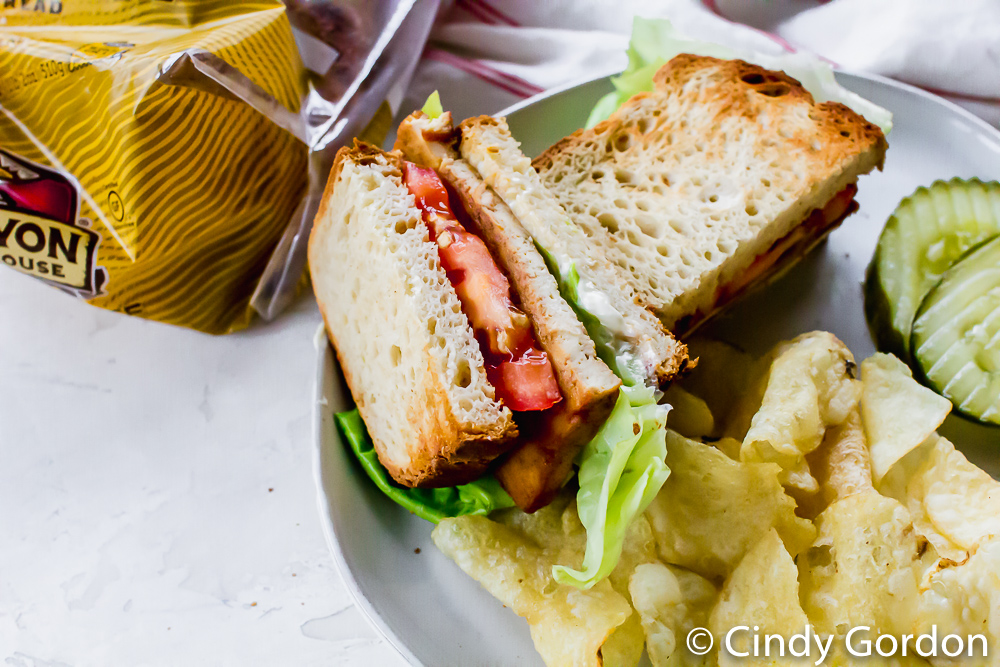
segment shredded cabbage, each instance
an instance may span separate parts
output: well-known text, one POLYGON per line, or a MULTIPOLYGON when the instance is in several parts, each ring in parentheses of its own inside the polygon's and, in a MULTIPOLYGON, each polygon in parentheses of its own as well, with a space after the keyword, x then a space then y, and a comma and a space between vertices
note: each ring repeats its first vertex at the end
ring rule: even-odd
POLYGON ((653 76, 662 65, 678 54, 685 53, 727 59, 738 58, 772 70, 781 70, 798 80, 812 95, 816 102, 834 101, 842 103, 880 127, 886 135, 892 128, 892 114, 887 110, 842 87, 836 81, 832 67, 814 56, 803 53, 772 55, 751 51, 739 50, 687 37, 674 28, 669 20, 635 17, 628 51, 629 63, 624 73, 610 79, 616 90, 601 98, 592 111, 587 122, 588 128, 606 119, 634 94, 653 90, 653 76))
POLYGON ((553 567, 553 577, 560 583, 588 589, 603 579, 613 570, 621 555, 625 533, 635 517, 645 511, 669 476, 669 469, 666 464, 665 424, 670 405, 657 405, 653 386, 622 387, 612 414, 581 453, 578 481, 577 507, 580 519, 587 532, 587 542, 582 571, 559 565, 553 567))
POLYGON ((514 502, 491 473, 469 484, 450 487, 423 489, 408 488, 397 485, 379 461, 366 427, 357 409, 335 414, 335 421, 364 470, 381 491, 394 501, 416 515, 436 524, 445 518, 467 515, 485 515, 495 510, 513 507, 514 502))
POLYGON ((561 565, 553 567, 553 575, 558 582, 588 589, 606 577, 618 563, 626 530, 636 516, 645 511, 668 477, 669 469, 666 464, 665 425, 670 406, 657 404, 660 393, 656 387, 648 386, 634 343, 624 335, 621 315, 615 311, 597 285, 581 278, 574 261, 568 258, 561 260, 536 243, 550 271, 556 277, 562 297, 573 307, 595 345, 599 356, 623 382, 617 402, 607 420, 579 455, 577 506, 580 518, 587 532, 587 543, 582 572, 561 565))

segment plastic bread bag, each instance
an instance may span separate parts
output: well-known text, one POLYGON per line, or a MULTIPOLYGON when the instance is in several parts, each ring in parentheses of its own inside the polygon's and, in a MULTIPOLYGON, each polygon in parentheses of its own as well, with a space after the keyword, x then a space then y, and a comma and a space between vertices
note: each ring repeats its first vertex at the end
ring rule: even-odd
POLYGON ((300 0, 287 0, 290 17, 300 36, 300 49, 311 71, 324 73, 310 92, 303 111, 310 148, 309 188, 302 209, 286 230, 253 297, 252 306, 266 319, 272 319, 290 303, 305 272, 308 237, 337 150, 357 136, 379 146, 390 131, 438 11, 440 0, 340 0, 335 2, 300 0), (337 49, 335 61, 329 51, 323 45, 332 45, 337 49))
POLYGON ((253 315, 252 299, 266 317, 274 316, 296 293, 304 263, 297 239, 306 235, 334 151, 356 134, 378 131, 378 111, 409 75, 426 38, 438 2, 318 0, 286 6, 276 0, 241 2, 230 0, 34 0, 27 2, 0 1, 0 262, 101 307, 216 334, 247 327, 253 315))

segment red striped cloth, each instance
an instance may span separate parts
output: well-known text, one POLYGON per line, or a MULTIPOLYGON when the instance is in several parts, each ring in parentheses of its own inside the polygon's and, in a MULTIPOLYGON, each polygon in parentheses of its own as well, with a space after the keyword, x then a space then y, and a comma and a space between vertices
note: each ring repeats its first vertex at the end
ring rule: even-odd
POLYGON ((669 18, 683 32, 697 38, 766 53, 806 51, 853 71, 866 71, 899 79, 948 98, 995 124, 1000 123, 1000 3, 995 0, 954 0, 946 4, 936 0, 596 0, 574 3, 540 2, 536 0, 452 0, 444 5, 400 112, 418 109, 431 91, 440 90, 444 104, 460 117, 493 112, 552 87, 625 67, 625 51, 634 15, 669 18))

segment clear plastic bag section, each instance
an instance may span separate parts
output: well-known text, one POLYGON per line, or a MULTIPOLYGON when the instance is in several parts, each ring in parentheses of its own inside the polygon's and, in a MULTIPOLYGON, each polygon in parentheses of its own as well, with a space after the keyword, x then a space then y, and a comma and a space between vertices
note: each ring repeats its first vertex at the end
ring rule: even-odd
POLYGON ((238 330, 250 323, 255 307, 269 319, 282 310, 301 284, 305 242, 333 152, 355 135, 375 131, 396 89, 406 85, 438 5, 433 2, 239 2, 212 0, 177 2, 50 0, 0 9, 0 262, 101 307, 216 334, 238 330))

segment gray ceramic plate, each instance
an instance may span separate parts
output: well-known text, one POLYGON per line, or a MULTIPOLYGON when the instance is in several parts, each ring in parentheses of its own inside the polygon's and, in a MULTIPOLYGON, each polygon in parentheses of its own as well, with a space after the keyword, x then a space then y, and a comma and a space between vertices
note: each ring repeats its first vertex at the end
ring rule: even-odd
MULTIPOLYGON (((414 517, 380 495, 340 441, 332 419, 333 412, 351 405, 328 344, 320 337, 316 397, 316 474, 322 520, 332 552, 346 583, 371 621, 411 664, 432 667, 542 665, 533 648, 526 623, 505 608, 435 549, 430 539, 431 524, 414 517)), ((704 333, 732 341, 754 352, 763 352, 777 342, 814 329, 830 330, 845 342, 859 360, 875 351, 863 318, 861 281, 883 224, 902 197, 938 178, 963 177, 1000 178, 1000 133, 960 108, 917 89, 883 79, 840 73, 841 84, 895 113, 885 170, 862 178, 858 198, 861 208, 813 254, 775 284, 742 300, 704 333)), ((611 89, 606 77, 536 97, 505 111, 511 129, 528 155, 535 155, 560 138, 582 126, 596 99, 611 89)), ((997 475, 999 434, 951 417, 941 430, 980 465, 997 475)))

